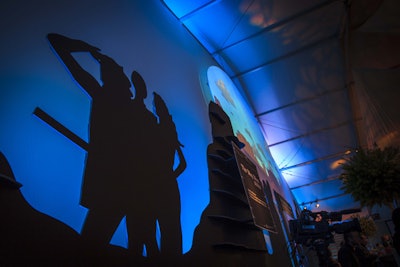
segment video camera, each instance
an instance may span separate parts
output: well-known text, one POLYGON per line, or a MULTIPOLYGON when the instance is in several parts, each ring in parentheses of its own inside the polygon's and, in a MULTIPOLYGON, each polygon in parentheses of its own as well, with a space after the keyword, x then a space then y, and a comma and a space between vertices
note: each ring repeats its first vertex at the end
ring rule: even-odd
POLYGON ((302 211, 299 219, 289 221, 290 232, 294 241, 299 244, 308 245, 312 245, 317 240, 321 239, 327 242, 333 242, 333 232, 342 234, 354 231, 362 232, 358 219, 356 218, 352 220, 334 224, 333 222, 338 221, 336 222, 342 221, 342 214, 350 214, 360 212, 360 209, 350 209, 337 212, 325 212, 327 211, 313 212, 306 209, 302 211))

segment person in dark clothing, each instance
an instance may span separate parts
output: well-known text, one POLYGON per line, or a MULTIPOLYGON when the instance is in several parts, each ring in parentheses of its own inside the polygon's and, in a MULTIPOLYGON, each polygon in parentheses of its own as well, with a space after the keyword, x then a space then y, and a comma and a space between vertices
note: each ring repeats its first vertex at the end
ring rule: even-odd
POLYGON ((357 256, 360 263, 360 266, 366 267, 370 267, 375 266, 376 261, 378 257, 378 256, 370 252, 366 246, 368 242, 368 240, 367 236, 361 233, 360 236, 360 243, 355 245, 355 252, 357 256))
POLYGON ((333 257, 331 250, 330 250, 328 246, 327 249, 327 267, 342 267, 338 260, 335 260, 333 257))
POLYGON ((400 208, 395 208, 392 212, 392 219, 395 229, 394 228, 394 233, 392 237, 392 245, 394 249, 393 253, 398 265, 400 265, 400 208))
POLYGON ((338 260, 342 267, 363 267, 360 262, 357 256, 356 251, 356 247, 358 243, 359 245, 359 233, 357 232, 350 232, 344 234, 344 243, 338 252, 338 260))
POLYGON ((394 224, 395 228, 395 230, 394 234, 392 238, 393 242, 393 246, 398 254, 400 254, 400 208, 397 208, 393 210, 392 215, 392 220, 394 224))

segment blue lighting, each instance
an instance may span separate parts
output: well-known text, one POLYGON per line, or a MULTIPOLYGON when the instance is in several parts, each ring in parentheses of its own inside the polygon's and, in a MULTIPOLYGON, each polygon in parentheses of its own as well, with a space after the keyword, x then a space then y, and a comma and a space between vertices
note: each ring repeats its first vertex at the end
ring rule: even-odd
POLYGON ((178 18, 180 18, 185 15, 209 3, 214 1, 210 0, 193 0, 189 1, 169 0, 163 0, 163 1, 174 13, 178 18))
POLYGON ((209 89, 212 92, 204 94, 213 98, 206 101, 213 101, 219 104, 230 117, 235 134, 240 140, 246 144, 244 148, 247 154, 253 158, 266 173, 269 171, 273 171, 278 183, 280 183, 280 175, 273 166, 274 166, 274 162, 270 153, 266 148, 266 144, 260 129, 247 103, 227 74, 221 69, 215 66, 210 66, 207 73, 209 89))
POLYGON ((268 253, 271 255, 273 254, 273 247, 271 241, 269 232, 267 230, 263 230, 264 240, 265 240, 268 253))
MULTIPOLYGON (((39 73, 22 73, 23 77, 15 73, 4 73, 0 78, 0 124, 2 128, 0 132, 0 149, 10 163, 17 181, 22 184, 21 191, 25 199, 33 208, 66 224, 80 234, 88 210, 80 205, 81 187, 87 152, 32 113, 38 107, 50 115, 83 140, 88 142, 88 136, 91 101, 87 94, 79 88, 68 73, 61 65, 55 55, 51 54, 48 60, 54 60, 35 67, 39 73), (51 64, 60 67, 50 75, 44 74, 49 68, 53 68, 51 64)), ((190 112, 181 112, 192 107, 179 107, 179 109, 170 108, 175 123, 180 141, 186 146, 182 148, 187 162, 187 167, 183 174, 177 178, 181 197, 181 216, 183 253, 189 251, 192 245, 193 233, 200 220, 201 214, 209 201, 206 154, 206 149, 211 139, 210 134, 198 120, 198 111, 190 112), (193 137, 193 130, 197 133, 203 133, 200 140, 193 137)), ((111 240, 111 244, 126 248, 128 243, 125 218, 120 223, 111 240)), ((99 80, 98 67, 86 54, 78 54, 73 56, 99 80)), ((161 94, 168 100, 166 104, 173 104, 176 98, 172 90, 161 94)), ((151 110, 152 100, 150 96, 145 103, 151 110)), ((150 89, 148 95, 153 94, 150 89)), ((158 243, 160 238, 158 231, 158 243)))
MULTIPOLYGON (((22 184, 21 191, 27 202, 36 209, 64 222, 79 232, 86 214, 86 209, 78 205, 80 196, 79 192, 86 153, 78 146, 63 136, 32 114, 35 108, 39 106, 50 112, 54 111, 55 117, 61 121, 68 116, 71 129, 77 129, 81 125, 86 125, 86 127, 80 127, 81 131, 87 129, 87 113, 79 111, 86 106, 78 104, 86 101, 77 100, 81 94, 76 94, 72 91, 63 91, 57 90, 57 86, 48 81, 33 79, 19 79, 12 76, 7 80, 1 80, 2 85, 9 85, 0 91, 0 98, 2 109, 0 115, 0 124, 2 128, 0 135, 0 148, 10 163, 17 181, 22 184), (81 115, 72 118, 77 112, 81 115)), ((86 135, 81 137, 86 140, 86 135)))

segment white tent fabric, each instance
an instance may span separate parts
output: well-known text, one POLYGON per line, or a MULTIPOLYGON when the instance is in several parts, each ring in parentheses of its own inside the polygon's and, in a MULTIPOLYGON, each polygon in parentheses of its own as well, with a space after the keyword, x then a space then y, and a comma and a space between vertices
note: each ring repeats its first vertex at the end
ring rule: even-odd
POLYGON ((209 52, 229 75, 248 100, 263 132, 270 151, 299 204, 315 209, 314 204, 318 202, 321 210, 334 211, 360 207, 358 203, 340 189, 342 183, 338 178, 341 172, 340 163, 360 146, 369 147, 376 143, 380 145, 399 144, 399 110, 397 102, 400 98, 399 82, 400 54, 400 0, 358 0, 348 1, 326 0, 322 1, 312 0, 221 0, 175 1, 164 0, 166 4, 181 22, 209 52))

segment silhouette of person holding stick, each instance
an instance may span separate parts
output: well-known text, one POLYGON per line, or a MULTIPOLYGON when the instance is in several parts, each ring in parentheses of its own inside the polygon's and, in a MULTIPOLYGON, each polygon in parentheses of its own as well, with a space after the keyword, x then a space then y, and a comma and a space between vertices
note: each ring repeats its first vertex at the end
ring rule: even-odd
POLYGON ((147 110, 143 102, 147 94, 146 87, 142 78, 137 72, 133 72, 131 78, 136 90, 136 98, 132 100, 131 84, 124 72, 122 67, 111 58, 101 53, 100 49, 80 40, 73 39, 51 32, 47 37, 52 47, 65 65, 75 80, 91 97, 91 108, 89 138, 89 143, 81 194, 80 204, 89 210, 81 232, 81 237, 93 252, 92 257, 97 257, 98 253, 105 250, 122 218, 126 215, 128 235, 128 248, 132 257, 141 256, 144 244, 148 254, 157 253, 155 237, 151 236, 151 224, 155 219, 145 214, 153 214, 154 205, 145 206, 147 201, 153 202, 145 192, 151 188, 155 182, 151 174, 146 175, 151 163, 147 145, 152 143, 151 137, 157 122, 155 116, 147 110), (75 52, 89 52, 100 65, 102 85, 76 61, 71 54, 75 52))

